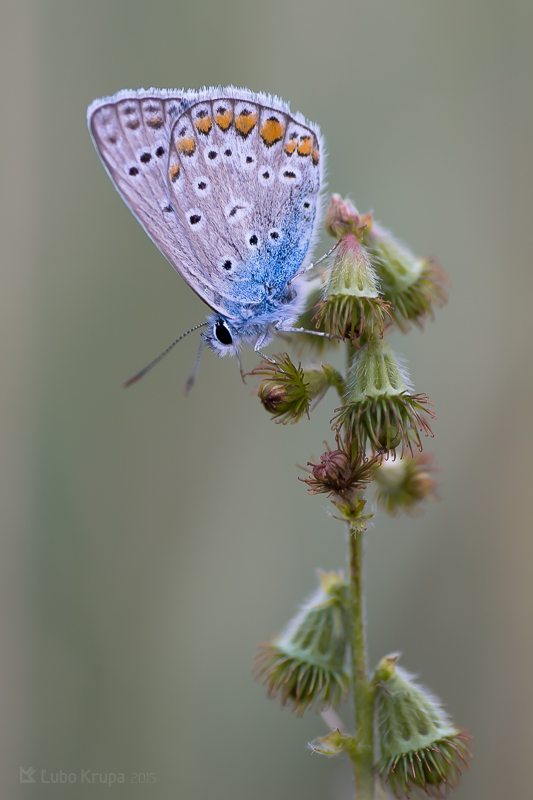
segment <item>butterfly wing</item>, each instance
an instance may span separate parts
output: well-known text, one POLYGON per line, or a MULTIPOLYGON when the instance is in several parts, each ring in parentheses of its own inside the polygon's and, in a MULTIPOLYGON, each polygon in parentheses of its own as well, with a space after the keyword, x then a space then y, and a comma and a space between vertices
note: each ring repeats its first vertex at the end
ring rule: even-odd
POLYGON ((281 296, 304 261, 316 227, 321 179, 320 133, 297 115, 293 117, 284 103, 273 98, 250 95, 250 100, 239 93, 226 92, 200 99, 182 113, 172 131, 169 170, 174 206, 182 224, 186 227, 203 264, 207 266, 210 283, 226 305, 226 314, 240 318, 243 309, 261 305, 277 293, 281 296))
POLYGON ((164 90, 132 91, 125 90, 111 97, 94 101, 88 109, 88 125, 97 151, 118 192, 147 233, 171 264, 208 305, 222 313, 215 300, 215 295, 206 275, 202 274, 202 267, 188 235, 174 209, 168 176, 169 152, 172 128, 183 109, 190 103, 186 92, 173 94, 164 90))
POLYGON ((298 115, 291 115, 287 105, 278 99, 231 88, 171 94, 161 90, 124 93, 93 103, 89 110, 89 123, 95 145, 120 194, 167 259, 204 301, 217 311, 236 320, 258 313, 267 299, 281 296, 305 259, 316 227, 322 169, 319 131, 298 115))

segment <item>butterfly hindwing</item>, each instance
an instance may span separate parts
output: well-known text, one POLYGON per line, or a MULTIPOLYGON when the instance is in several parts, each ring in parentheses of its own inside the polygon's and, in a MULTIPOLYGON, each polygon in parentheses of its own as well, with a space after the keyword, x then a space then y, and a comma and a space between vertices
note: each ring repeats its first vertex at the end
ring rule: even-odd
POLYGON ((318 140, 313 131, 295 122, 285 111, 234 98, 221 96, 194 104, 181 115, 173 129, 170 151, 169 173, 177 211, 184 226, 189 226, 190 235, 205 264, 209 265, 211 282, 218 292, 230 302, 244 305, 260 303, 274 286, 285 286, 300 267, 305 256, 313 230, 320 182, 318 140))

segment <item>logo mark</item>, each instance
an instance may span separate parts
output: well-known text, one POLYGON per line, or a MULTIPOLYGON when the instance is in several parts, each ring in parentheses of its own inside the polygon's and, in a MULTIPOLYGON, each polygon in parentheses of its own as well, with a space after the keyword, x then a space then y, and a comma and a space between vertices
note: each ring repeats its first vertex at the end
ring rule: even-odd
POLYGON ((19 776, 20 783, 35 783, 35 780, 33 776, 35 773, 35 769, 31 767, 26 769, 20 767, 20 778, 19 776))

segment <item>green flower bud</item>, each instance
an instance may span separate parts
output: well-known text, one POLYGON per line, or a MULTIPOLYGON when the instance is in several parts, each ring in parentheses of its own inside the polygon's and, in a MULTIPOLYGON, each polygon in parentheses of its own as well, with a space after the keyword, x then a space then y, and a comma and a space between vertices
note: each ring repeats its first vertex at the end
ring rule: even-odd
POLYGON ((339 372, 329 365, 321 365, 317 368, 303 369, 300 362, 297 367, 286 353, 272 357, 270 362, 264 361, 248 374, 265 377, 258 389, 258 394, 263 405, 280 423, 297 422, 305 415, 309 416, 311 404, 316 405, 331 386, 335 386, 341 394, 344 390, 344 381, 339 372))
POLYGON ((363 246, 354 232, 348 232, 342 236, 332 267, 329 272, 323 299, 317 306, 316 320, 318 326, 323 325, 325 331, 333 335, 355 342, 365 332, 369 340, 376 334, 382 336, 388 318, 392 320, 389 304, 381 298, 375 273, 363 246))
POLYGON ((396 666, 397 654, 384 658, 379 664, 374 677, 377 684, 377 716, 381 753, 381 759, 377 767, 383 786, 388 784, 397 798, 408 797, 423 791, 430 797, 443 798, 450 788, 456 788, 464 767, 469 767, 466 758, 472 757, 465 743, 469 737, 452 723, 442 708, 441 702, 425 688, 415 682, 412 675, 396 666))
POLYGON ((348 434, 359 439, 364 447, 368 444, 374 452, 389 452, 401 446, 402 454, 406 448, 412 453, 413 444, 422 449, 420 432, 433 436, 426 416, 435 418, 434 413, 426 406, 431 405, 425 394, 410 394, 408 379, 402 372, 384 338, 375 338, 359 351, 352 368, 344 406, 336 410, 336 415, 332 421, 334 428, 344 427, 348 434))
POLYGON ((442 307, 447 302, 447 291, 448 277, 439 265, 429 259, 418 259, 404 246, 395 240, 389 232, 375 224, 366 227, 363 234, 363 241, 372 263, 378 274, 384 296, 392 305, 391 313, 401 332, 407 332, 413 323, 422 329, 425 318, 434 318, 434 306, 442 307))
POLYGON ((421 502, 426 499, 435 500, 436 481, 430 473, 436 470, 433 455, 425 453, 420 453, 413 456, 394 461, 383 461, 375 473, 376 489, 376 498, 379 505, 390 514, 395 515, 403 511, 409 514, 415 514, 419 512, 421 502))
POLYGON ((311 398, 301 365, 295 366, 287 354, 274 357, 272 363, 264 361, 249 374, 254 375, 260 375, 265 377, 258 389, 258 394, 265 409, 276 417, 276 421, 284 424, 289 421, 297 422, 305 415, 309 416, 309 410, 311 398))
POLYGON ((347 650, 346 639, 347 621, 347 586, 341 573, 323 573, 319 571, 320 587, 309 599, 279 637, 272 642, 260 646, 256 661, 254 676, 262 679, 269 696, 273 697, 280 693, 282 706, 291 705, 299 716, 314 705, 319 712, 336 705, 346 696, 349 680, 346 670, 347 650))

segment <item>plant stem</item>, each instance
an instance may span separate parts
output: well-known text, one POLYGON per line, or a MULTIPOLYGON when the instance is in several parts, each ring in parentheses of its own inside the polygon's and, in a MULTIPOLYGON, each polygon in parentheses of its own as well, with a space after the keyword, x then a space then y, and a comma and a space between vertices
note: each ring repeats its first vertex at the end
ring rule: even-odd
POLYGON ((352 687, 355 710, 355 737, 358 745, 357 752, 353 754, 352 759, 354 765, 357 800, 374 800, 374 689, 368 679, 367 654, 365 628, 364 579, 364 530, 363 525, 357 529, 352 524, 349 529, 350 605, 351 627, 352 687))
MULTIPOLYGON (((374 753, 374 688, 368 681, 368 664, 366 640, 366 629, 364 587, 364 542, 365 526, 363 521, 348 523, 349 561, 349 582, 352 676, 352 692, 355 715, 355 738, 357 742, 357 751, 350 753, 354 766, 357 800, 375 800, 374 753)), ((349 383, 352 369, 358 353, 357 347, 346 345, 346 383, 349 383)))

